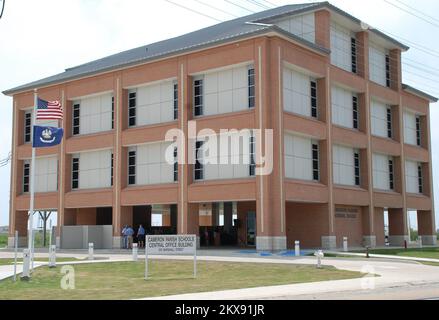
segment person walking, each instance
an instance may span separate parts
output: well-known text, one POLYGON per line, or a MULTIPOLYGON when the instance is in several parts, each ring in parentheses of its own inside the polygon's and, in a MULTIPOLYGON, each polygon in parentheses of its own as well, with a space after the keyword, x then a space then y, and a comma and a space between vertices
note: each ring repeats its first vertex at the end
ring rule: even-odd
POLYGON ((145 243, 145 230, 142 225, 140 225, 137 232, 137 239, 139 248, 143 248, 145 243))
POLYGON ((127 228, 129 226, 125 225, 122 230, 121 234, 122 234, 123 241, 122 245, 123 249, 127 249, 128 247, 128 241, 127 241, 128 239, 126 234, 127 228))

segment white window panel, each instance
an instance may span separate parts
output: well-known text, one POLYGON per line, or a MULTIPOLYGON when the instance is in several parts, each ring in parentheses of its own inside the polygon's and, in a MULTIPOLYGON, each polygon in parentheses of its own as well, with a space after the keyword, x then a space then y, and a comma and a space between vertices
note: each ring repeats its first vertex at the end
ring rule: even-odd
POLYGON ((94 133, 107 131, 111 130, 112 99, 112 94, 106 94, 82 99, 74 103, 80 103, 80 134, 90 134, 94 133))
POLYGON ((371 42, 369 45, 369 70, 370 76, 370 80, 383 86, 387 86, 386 67, 386 55, 389 53, 385 49, 371 42))
POLYGON ((285 168, 285 174, 287 178, 295 179, 313 181, 312 162, 312 140, 308 138, 298 136, 286 133, 284 137, 285 168))
POLYGON ((284 82, 283 80, 284 103, 284 110, 290 112, 306 116, 308 117, 311 116, 311 92, 310 83, 313 79, 309 76, 298 72, 288 68, 284 68, 283 74, 284 82))
POLYGON ((149 144, 137 146, 136 163, 136 185, 142 185, 157 184, 170 183, 174 181, 173 176, 173 164, 169 164, 166 160, 166 149, 173 143, 169 142, 157 142, 149 144))
POLYGON ((333 145, 333 176, 334 184, 347 185, 351 186, 355 186, 355 177, 354 154, 355 150, 353 148, 337 145, 333 145))
POLYGON ((417 145, 417 140, 416 119, 416 115, 413 113, 408 112, 404 112, 403 121, 404 119, 404 142, 407 144, 413 145, 417 145))
POLYGON ((111 150, 99 150, 101 151, 85 152, 79 154, 80 161, 79 162, 79 189, 85 189, 106 188, 111 186, 111 150))
POLYGON ((373 168, 373 184, 375 189, 386 190, 390 190, 390 181, 389 162, 392 158, 386 155, 378 154, 373 154, 372 160, 373 160, 372 166, 373 168))
POLYGON ((144 87, 137 88, 137 98, 136 102, 137 120, 137 125, 148 125, 169 122, 174 120, 173 115, 174 90, 173 88, 174 80, 168 80, 170 81, 165 81, 148 85, 144 87))
POLYGON ((204 115, 213 115, 239 111, 248 109, 248 70, 249 66, 240 66, 224 70, 208 73, 204 75, 204 115))
POLYGON ((355 36, 351 31, 344 27, 334 22, 331 22, 330 32, 331 52, 331 64, 350 72, 352 71, 352 66, 351 43, 351 38, 355 36))
POLYGON ((55 157, 51 157, 37 158, 35 160, 35 185, 34 183, 35 192, 39 193, 48 192, 52 192, 57 191, 58 161, 56 155, 55 157))
POLYGON ((332 89, 331 99, 332 101, 332 120, 333 124, 334 124, 349 128, 353 128, 353 95, 355 94, 350 91, 343 88, 333 86, 332 89))
POLYGON ((376 136, 388 138, 387 123, 387 110, 388 106, 386 104, 379 102, 375 100, 371 100, 371 126, 372 134, 376 136))
POLYGON ((314 13, 310 13, 312 14, 307 14, 293 17, 289 17, 285 19, 280 20, 274 23, 279 27, 288 32, 300 37, 313 43, 315 43, 315 17, 314 13))
MULTIPOLYGON (((204 163, 204 180, 231 179, 242 178, 249 177, 249 164, 244 163, 244 159, 249 157, 249 149, 250 135, 246 132, 239 140, 239 148, 229 148, 228 155, 223 154, 219 142, 222 137, 218 136, 218 151, 216 157, 211 153, 207 156, 205 152, 204 158, 206 162, 211 161, 216 163, 204 163), (237 159, 236 164, 233 159, 237 159)), ((229 143, 237 138, 238 133, 229 134, 229 143)))
POLYGON ((406 160, 405 163, 406 186, 406 192, 409 193, 419 193, 418 166, 420 164, 414 161, 406 160))

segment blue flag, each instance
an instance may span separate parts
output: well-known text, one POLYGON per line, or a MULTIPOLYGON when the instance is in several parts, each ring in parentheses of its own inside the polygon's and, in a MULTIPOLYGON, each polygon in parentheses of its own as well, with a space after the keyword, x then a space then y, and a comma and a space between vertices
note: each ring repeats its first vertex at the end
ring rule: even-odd
POLYGON ((35 148, 48 147, 55 146, 61 143, 64 132, 62 128, 51 127, 39 126, 33 126, 33 147, 35 148))

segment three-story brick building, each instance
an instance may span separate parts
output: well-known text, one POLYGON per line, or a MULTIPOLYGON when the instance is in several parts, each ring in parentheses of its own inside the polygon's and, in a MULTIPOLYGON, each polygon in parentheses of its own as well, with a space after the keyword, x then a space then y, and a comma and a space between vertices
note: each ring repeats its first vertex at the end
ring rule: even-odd
MULTIPOLYGON (((295 240, 300 240, 303 247, 339 247, 344 236, 348 236, 350 245, 385 245, 384 214, 388 215, 388 234, 391 245, 400 245, 409 238, 407 210, 417 210, 419 232, 425 244, 436 244, 432 181, 429 104, 438 99, 402 83, 401 54, 409 48, 375 29, 367 28, 357 19, 326 2, 284 6, 226 22, 178 37, 131 50, 68 69, 63 73, 3 92, 13 97, 13 151, 10 211, 10 245, 15 230, 19 231, 21 243, 25 243, 29 205, 30 135, 34 89, 43 100, 61 100, 66 114, 61 124, 65 130, 64 142, 55 148, 37 149, 35 209, 58 211, 57 244, 65 248, 71 247, 72 236, 83 237, 73 226, 110 226, 99 231, 113 243, 101 246, 120 248, 123 225, 145 225, 149 232, 158 232, 201 235, 201 244, 254 246, 258 249, 278 250, 293 246, 295 240), (164 141, 167 130, 178 128, 188 135, 188 121, 195 121, 198 129, 273 129, 273 172, 269 175, 255 175, 255 165, 171 164, 165 161, 164 153, 170 142, 164 141)), ((253 154, 255 141, 251 137, 249 152, 253 154)), ((183 157, 187 160, 190 148, 185 148, 183 157)))

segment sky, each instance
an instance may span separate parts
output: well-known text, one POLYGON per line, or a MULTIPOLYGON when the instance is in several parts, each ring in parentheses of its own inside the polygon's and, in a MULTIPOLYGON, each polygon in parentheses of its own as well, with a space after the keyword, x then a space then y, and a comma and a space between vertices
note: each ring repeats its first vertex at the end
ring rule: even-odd
MULTIPOLYGON (((147 0, 41 0, 37 1, 23 0, 6 0, 4 15, 0 22, 0 92, 10 88, 62 72, 64 69, 122 51, 180 35, 218 23, 218 20, 226 20, 264 10, 264 7, 269 7, 314 1, 272 0, 147 0), (184 9, 181 5, 204 14, 204 15, 184 9)), ((413 48, 403 54, 403 82, 439 97, 439 42, 432 40, 439 30, 439 14, 439 2, 435 0, 332 0, 331 3, 372 26, 391 35, 413 48)), ((0 160, 6 158, 11 149, 12 111, 12 99, 0 94, 0 160)), ((431 108, 433 166, 435 197, 435 202, 439 205, 439 126, 434 125, 439 122, 439 105, 432 103, 431 108)), ((0 225, 8 225, 9 209, 10 165, 0 168, 0 225)), ((439 220, 439 210, 436 209, 437 222, 439 220)))

